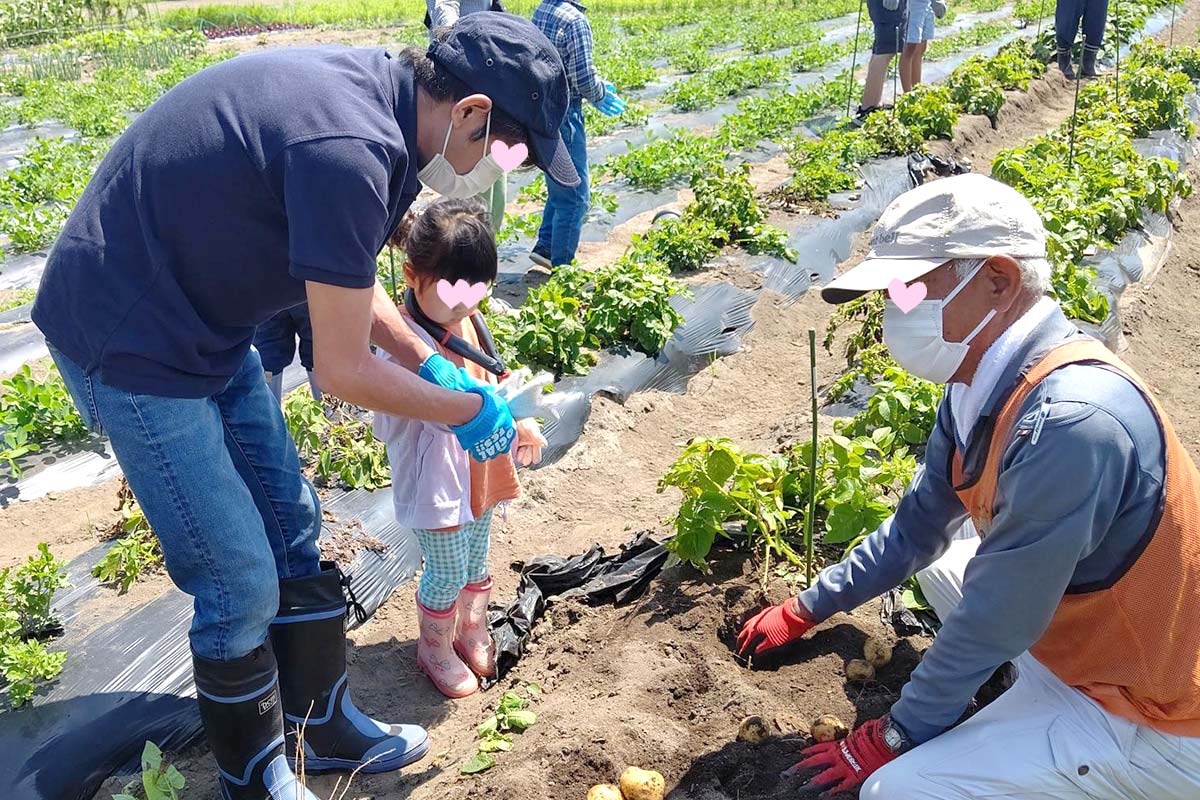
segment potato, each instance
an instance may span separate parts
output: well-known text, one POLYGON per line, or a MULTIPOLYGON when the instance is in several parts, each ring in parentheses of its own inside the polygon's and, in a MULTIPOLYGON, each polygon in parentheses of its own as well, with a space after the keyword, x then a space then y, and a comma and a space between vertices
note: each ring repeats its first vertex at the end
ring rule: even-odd
POLYGON ((659 772, 643 770, 636 767, 629 767, 621 774, 619 782, 621 794, 625 800, 663 800, 665 791, 665 780, 659 772))
POLYGON ((892 658, 893 650, 892 645, 879 637, 873 636, 866 640, 864 647, 864 655, 867 662, 876 669, 881 668, 889 664, 892 658))
POLYGON ((822 715, 810 726, 810 732, 816 742, 828 742, 842 738, 847 735, 849 731, 848 726, 835 716, 831 715, 822 715))
POLYGON ((599 784, 591 787, 588 792, 586 800, 623 800, 619 787, 609 784, 599 784))
POLYGON ((761 743, 767 739, 770 735, 770 731, 766 723, 761 716, 754 715, 746 718, 740 723, 737 741, 745 742, 756 745, 761 743))
POLYGON ((854 659, 849 662, 846 667, 846 673, 847 677, 850 682, 866 682, 875 679, 875 668, 867 661, 860 659, 854 659))

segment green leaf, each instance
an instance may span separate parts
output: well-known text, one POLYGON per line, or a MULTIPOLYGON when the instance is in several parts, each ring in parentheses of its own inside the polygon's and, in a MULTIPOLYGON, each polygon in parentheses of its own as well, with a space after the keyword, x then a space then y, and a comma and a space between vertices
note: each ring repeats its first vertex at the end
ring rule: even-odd
POLYGON ((507 722, 509 727, 516 732, 523 732, 534 725, 538 719, 534 712, 527 710, 519 710, 511 712, 507 716, 507 722))
POLYGON ((492 734, 496 733, 499 729, 499 721, 497 715, 492 715, 479 725, 476 732, 478 737, 485 738, 492 734))
POLYGON ((465 775, 472 775, 481 773, 491 769, 496 765, 495 759, 491 754, 485 753, 477 753, 460 767, 460 774, 465 775))

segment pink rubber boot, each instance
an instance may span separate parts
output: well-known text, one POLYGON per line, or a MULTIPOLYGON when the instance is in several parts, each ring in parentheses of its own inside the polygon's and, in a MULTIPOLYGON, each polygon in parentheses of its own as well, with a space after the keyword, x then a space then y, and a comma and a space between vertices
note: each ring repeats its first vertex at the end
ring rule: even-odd
POLYGON ((459 611, 454 646, 457 653, 471 670, 480 677, 493 677, 497 674, 495 648, 488 625, 487 613, 493 582, 490 577, 481 582, 466 585, 459 595, 458 600, 459 611))
POLYGON ((443 694, 451 698, 463 698, 478 691, 479 686, 477 678, 455 652, 453 644, 457 605, 445 611, 434 611, 424 607, 418 600, 417 604, 420 632, 417 650, 417 665, 443 694))

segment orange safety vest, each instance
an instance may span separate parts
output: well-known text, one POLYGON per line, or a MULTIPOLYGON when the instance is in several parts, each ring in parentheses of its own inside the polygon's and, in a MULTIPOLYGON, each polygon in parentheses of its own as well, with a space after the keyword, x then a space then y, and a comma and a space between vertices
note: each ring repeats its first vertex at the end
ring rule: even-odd
POLYGON ((1031 653, 1063 682, 1082 691, 1114 715, 1172 734, 1200 738, 1200 472, 1178 439, 1165 413, 1137 375, 1097 340, 1079 338, 1056 347, 1024 374, 998 414, 984 467, 975 482, 964 486, 962 455, 956 451, 952 470, 956 491, 984 537, 991 522, 1001 462, 1026 398, 1043 379, 1062 366, 1083 362, 1102 364, 1132 381, 1153 409, 1163 436, 1166 470, 1162 507, 1124 573, 1113 577, 1111 585, 1091 591, 1065 594, 1044 634, 1031 648, 1031 653))

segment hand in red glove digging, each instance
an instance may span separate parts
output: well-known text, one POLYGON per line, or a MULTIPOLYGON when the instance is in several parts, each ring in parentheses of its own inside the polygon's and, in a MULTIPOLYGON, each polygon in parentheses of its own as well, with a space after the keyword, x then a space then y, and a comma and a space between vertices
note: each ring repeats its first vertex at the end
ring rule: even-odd
POLYGON ((849 736, 839 741, 820 743, 805 749, 801 754, 806 757, 785 773, 790 774, 804 769, 825 768, 806 783, 805 789, 822 789, 826 795, 852 790, 878 769, 897 757, 910 746, 903 731, 886 715, 879 719, 871 720, 856 728, 849 736))
POLYGON ((739 634, 736 644, 738 655, 745 656, 750 651, 756 656, 801 637, 817 623, 805 618, 806 611, 799 605, 797 598, 792 598, 782 604, 771 606, 761 611, 745 623, 739 634))

